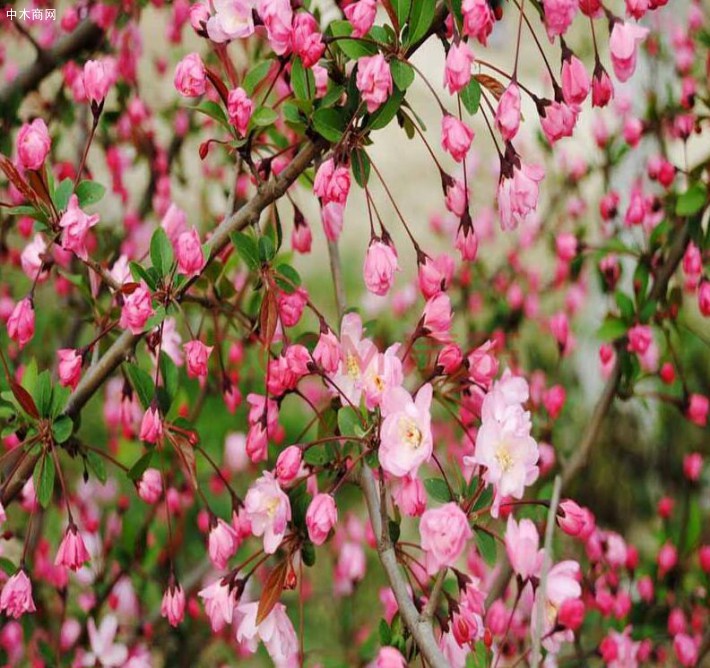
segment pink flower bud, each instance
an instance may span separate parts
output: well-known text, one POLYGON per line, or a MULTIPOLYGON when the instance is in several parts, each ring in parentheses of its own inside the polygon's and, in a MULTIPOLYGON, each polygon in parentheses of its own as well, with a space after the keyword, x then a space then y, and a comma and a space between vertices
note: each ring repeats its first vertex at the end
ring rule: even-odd
POLYGON ((639 355, 643 355, 647 351, 653 340, 653 334, 651 328, 646 325, 635 325, 628 330, 628 342, 627 349, 639 355))
POLYGON ((399 651, 399 650, 391 646, 385 646, 380 649, 374 662, 374 668, 406 668, 407 662, 399 651))
POLYGON ((710 280, 703 280, 700 285, 698 292, 698 307, 701 314, 705 317, 710 317, 710 280))
POLYGON ((495 119, 495 124, 501 135, 505 141, 512 141, 518 132, 521 118, 521 96, 519 87, 516 83, 511 82, 500 97, 496 110, 495 119))
POLYGON ((440 366, 443 373, 447 375, 453 374, 455 372, 459 369, 463 360, 463 355, 459 346, 453 343, 451 343, 444 346, 439 352, 437 357, 436 366, 440 366))
POLYGON ((298 12, 293 19, 291 41, 291 45, 294 53, 300 57, 304 67, 309 68, 316 64, 323 54, 325 47, 315 18, 309 12, 298 12))
POLYGON ((476 38, 481 44, 486 45, 488 37, 492 31, 494 22, 494 16, 489 4, 486 0, 463 0, 461 4, 461 8, 463 19, 463 31, 466 35, 476 38))
POLYGON ((590 88, 590 78, 582 62, 575 55, 563 61, 561 77, 563 96, 568 105, 581 105, 588 96, 590 88))
POLYGON ((138 334, 142 333, 149 318, 153 315, 152 298, 151 294, 147 286, 142 282, 132 293, 124 297, 124 304, 121 313, 119 324, 122 328, 131 330, 133 334, 138 334))
POLYGON ((291 445, 284 449, 279 455, 276 462, 275 470, 275 474, 278 481, 282 486, 291 482, 296 478, 301 467, 302 459, 302 449, 295 445, 291 445))
POLYGON ((657 561, 659 573, 659 577, 663 578, 670 571, 676 566, 678 559, 677 549, 670 543, 666 543, 661 548, 657 557, 657 561))
POLYGON ((411 476, 407 475, 398 480, 394 489, 394 500, 401 512, 410 517, 418 517, 422 515, 426 509, 427 497, 424 486, 420 478, 415 475, 411 476))
POLYGON ((177 91, 182 95, 186 97, 197 97, 204 94, 206 90, 206 74, 205 67, 199 54, 195 53, 191 53, 186 56, 177 64, 174 79, 174 85, 177 91))
POLYGON ((439 294, 428 300, 424 308, 423 321, 423 327, 426 334, 432 338, 443 343, 449 342, 452 317, 451 304, 449 297, 444 293, 439 294))
POLYGON ((210 558, 215 567, 222 570, 225 569, 228 561, 234 554, 238 547, 238 541, 236 533, 232 526, 220 518, 213 523, 210 531, 208 541, 208 550, 210 558))
POLYGON ((446 114, 442 119, 441 140, 442 148, 448 152, 456 162, 461 162, 466 156, 470 148, 474 135, 474 131, 464 123, 450 114, 446 114))
POLYGON ((205 260, 199 235, 194 226, 191 230, 183 232, 178 238, 175 248, 179 271, 186 276, 191 277, 199 276, 205 264, 205 260))
POLYGON ((58 363, 58 372, 60 384, 65 387, 75 388, 78 383, 81 376, 81 370, 83 362, 82 355, 73 349, 61 349, 57 351, 58 363))
POLYGON ((595 68, 592 81, 592 106, 601 108, 604 107, 610 102, 614 95, 614 90, 612 81, 605 69, 598 63, 595 68))
POLYGON ((702 545, 699 550, 699 563, 701 568, 706 574, 710 573, 710 545, 702 545))
POLYGON ((337 202, 330 202, 321 207, 321 217, 325 234, 327 239, 334 242, 338 240, 341 233, 343 225, 344 205, 337 202))
POLYGON ((329 494, 319 493, 314 497, 309 506, 306 515, 306 523, 310 540, 316 545, 322 545, 326 540, 331 530, 337 522, 338 518, 337 508, 333 496, 329 494))
POLYGON ((7 321, 7 329, 8 335, 12 340, 16 341, 21 349, 33 338, 35 329, 35 316, 32 302, 29 298, 25 298, 17 303, 7 321))
POLYGON ((23 125, 17 135, 17 152, 20 164, 26 169, 33 170, 38 170, 42 167, 51 147, 51 142, 48 133, 48 129, 43 119, 37 117, 32 123, 23 125))
POLYGON ((317 344, 313 352, 313 358, 326 373, 333 373, 337 370, 340 360, 340 343, 332 330, 328 329, 321 333, 317 344))
POLYGON ((571 24, 578 10, 578 0, 543 0, 544 20, 548 36, 552 43, 555 36, 563 35, 571 24))
POLYGON ((399 269, 396 251, 393 246, 378 239, 373 239, 368 248, 363 267, 363 273, 365 284, 368 290, 374 294, 382 296, 386 295, 393 285, 395 274, 399 269))
POLYGON ((187 373, 190 378, 206 377, 208 370, 208 360, 213 348, 212 346, 207 346, 202 342, 198 340, 194 340, 184 344, 187 373))
POLYGON ((157 407, 151 406, 145 412, 141 422, 139 438, 144 441, 153 444, 157 443, 162 438, 163 432, 163 423, 157 407))
POLYGON ((340 204, 345 204, 348 196, 351 184, 350 172, 348 168, 341 165, 336 167, 333 159, 329 158, 321 164, 315 176, 313 190, 315 195, 320 198, 323 203, 336 202, 340 204))
POLYGON ((160 472, 154 468, 148 468, 143 473, 137 485, 139 497, 146 503, 152 505, 158 502, 162 494, 162 477, 160 472))
POLYGON ((453 277, 454 269, 454 261, 448 254, 443 253, 433 260, 427 256, 419 263, 418 272, 418 284, 421 292, 425 299, 429 299, 439 293, 446 290, 453 277))
POLYGON ((709 402, 707 397, 699 394, 690 394, 688 406, 686 411, 686 415, 690 421, 703 428, 707 423, 707 419, 709 406, 709 402))
POLYGON ((59 225, 62 229, 61 243, 63 248, 68 251, 72 251, 80 258, 86 260, 88 257, 88 252, 86 246, 87 237, 89 230, 99 222, 99 216, 96 214, 89 216, 80 209, 77 196, 74 193, 70 198, 67 209, 60 219, 59 225))
POLYGON ((640 578, 637 583, 637 589, 641 599, 648 604, 652 603, 654 596, 654 586, 653 581, 650 576, 647 575, 640 578))
POLYGON ((702 472, 703 466, 703 457, 698 451, 685 456, 683 460, 683 471, 685 476, 689 481, 694 482, 698 481, 702 472))
POLYGON ((444 77, 444 84, 451 94, 454 95, 466 87, 470 82, 472 73, 471 70, 474 60, 474 55, 470 48, 465 42, 462 41, 457 44, 452 44, 446 58, 444 77))
POLYGON ((360 0, 349 5, 343 10, 346 17, 353 26, 352 36, 356 38, 362 37, 369 31, 373 24, 376 16, 377 8, 377 0, 360 0))
POLYGON ((558 613, 558 621, 565 627, 573 631, 577 631, 583 624, 585 613, 585 606, 583 601, 578 598, 570 598, 563 601, 558 613))
POLYGON ((312 233, 310 227, 305 221, 301 213, 300 218, 297 214, 294 219, 294 225, 291 239, 291 243, 293 250, 304 255, 310 253, 312 242, 312 233))
POLYGON ((459 251, 463 261, 473 262, 476 258, 478 249, 478 240, 473 225, 467 225, 461 224, 458 229, 455 246, 459 251))
POLYGON ((60 545, 54 562, 56 566, 63 566, 77 572, 90 558, 88 551, 75 525, 70 524, 60 545))
POLYGON ((698 643, 689 635, 682 633, 674 637, 673 646, 675 654, 681 666, 688 667, 696 666, 699 658, 699 650, 698 643))
POLYGON ((553 386, 543 394, 543 404, 550 416, 553 420, 558 417, 564 406, 566 399, 566 391, 564 386, 558 384, 553 386))
POLYGON ((498 373, 499 367, 499 363, 494 353, 495 345, 493 341, 488 340, 472 352, 467 359, 469 370, 469 375, 472 381, 486 389, 490 388, 494 379, 498 373))
POLYGON ((648 34, 649 30, 636 24, 617 21, 612 28, 609 43, 610 54, 615 73, 618 79, 623 82, 629 79, 635 70, 638 44, 644 40, 648 34))
POLYGON ((27 613, 35 612, 36 609, 32 597, 32 586, 30 580, 25 571, 22 569, 16 572, 4 585, 0 594, 0 611, 4 611, 8 616, 16 619, 27 613))
POLYGON ((587 508, 581 507, 573 500, 567 499, 560 503, 560 511, 557 517, 558 524, 563 531, 569 535, 578 538, 583 541, 587 540, 595 530, 595 519, 593 515, 587 508))
POLYGON ((294 327, 300 320, 308 300, 308 292, 302 287, 296 287, 291 293, 280 291, 277 297, 278 309, 282 324, 286 327, 294 327))
POLYGON ((84 66, 83 75, 84 90, 87 96, 92 102, 98 104, 104 100, 111 85, 113 76, 111 69, 105 60, 87 60, 84 66))
POLYGON ((184 591, 180 584, 170 584, 164 593, 161 605, 161 616, 167 619, 172 628, 177 626, 183 621, 186 602, 184 591))
POLYGON ((239 87, 229 92, 228 101, 228 109, 229 119, 241 136, 246 136, 248 127, 253 111, 253 103, 243 88, 239 87))
POLYGON ((389 65, 381 53, 371 56, 364 56, 358 59, 357 68, 356 85, 367 107, 368 113, 373 113, 386 101, 393 91, 393 83, 389 65))

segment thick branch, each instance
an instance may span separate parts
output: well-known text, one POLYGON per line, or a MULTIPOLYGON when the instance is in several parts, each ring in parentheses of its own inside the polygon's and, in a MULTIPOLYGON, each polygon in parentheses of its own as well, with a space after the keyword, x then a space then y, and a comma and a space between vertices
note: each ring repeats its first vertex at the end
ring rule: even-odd
POLYGON ((434 668, 447 668, 448 664, 439 647, 433 632, 431 621, 424 616, 420 616, 407 589, 407 585, 398 564, 394 548, 390 541, 386 537, 386 526, 384 534, 378 488, 371 470, 368 466, 362 465, 360 477, 360 484, 364 494, 374 534, 377 538, 377 551, 384 570, 390 583, 402 617, 427 663, 434 668))

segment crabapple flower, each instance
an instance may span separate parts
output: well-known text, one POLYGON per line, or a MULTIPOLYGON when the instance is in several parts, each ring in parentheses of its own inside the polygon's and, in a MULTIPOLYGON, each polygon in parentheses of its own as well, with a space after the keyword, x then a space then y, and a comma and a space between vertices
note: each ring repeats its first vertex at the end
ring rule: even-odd
POLYGON ((309 505, 306 515, 306 524, 310 540, 316 545, 322 545, 326 540, 331 530, 337 522, 338 518, 338 513, 334 498, 331 494, 319 493, 313 499, 309 505))
POLYGON ((208 550, 211 561, 218 569, 225 570, 228 561, 234 554, 238 547, 238 541, 236 532, 229 524, 219 517, 213 524, 210 530, 208 538, 208 550))
POLYGON ((198 53, 191 53, 186 56, 177 64, 174 79, 174 85, 177 91, 185 97, 197 97, 203 95, 206 90, 206 73, 204 64, 198 53))
POLYGON ((604 107, 610 102, 614 95, 614 89, 612 81, 607 72, 600 63, 597 63, 593 74, 592 83, 592 105, 595 107, 604 107))
POLYGON ((406 668, 407 665, 406 661, 398 649, 391 646, 383 646, 379 651, 374 661, 370 666, 370 668, 406 668))
POLYGON ((412 517, 416 517, 421 516, 426 509, 427 498, 424 486, 420 478, 416 476, 405 476, 396 481, 393 487, 393 497, 399 509, 406 515, 412 517))
POLYGON ((541 166, 522 164, 518 163, 512 167, 512 173, 506 174, 502 173, 498 188, 497 199, 501 225, 502 230, 513 230, 519 223, 527 221, 537 207, 539 192, 539 184, 544 177, 544 170, 541 166))
POLYGON ((121 313, 121 317, 119 322, 119 326, 125 329, 130 329, 133 334, 138 334, 142 333, 149 318, 153 315, 152 298, 151 294, 147 286, 142 281, 139 286, 130 294, 124 297, 124 304, 121 313))
POLYGON ((577 537, 584 542, 591 536, 595 529, 596 525, 594 516, 589 509, 580 506, 571 499, 566 499, 561 502, 559 506, 559 513, 557 517, 558 524, 563 531, 570 536, 577 537))
POLYGON ((673 640, 673 648, 676 656, 681 666, 688 667, 696 666, 699 658, 699 647, 697 642, 690 636, 685 633, 678 633, 673 640))
POLYGON ((172 202, 161 219, 161 226, 166 233, 172 244, 176 245, 178 239, 182 233, 187 231, 187 216, 185 212, 172 202))
POLYGON ((578 115, 577 107, 570 106, 564 103, 554 101, 543 107, 540 117, 541 126, 548 141, 553 144, 563 138, 572 136, 578 115))
POLYGON ((169 623, 172 627, 176 627, 183 621, 186 603, 184 590, 180 584, 171 583, 165 591, 162 599, 160 612, 162 617, 167 619, 169 623))
MULTIPOLYGON (((690 421, 703 428, 707 423, 707 417, 708 415, 710 402, 706 396, 694 393, 690 395, 686 411, 686 415, 690 421)), ((8 332, 9 330, 9 322, 8 324, 8 332)))
POLYGON ((291 509, 288 496, 283 492, 273 474, 267 471, 251 485, 245 499, 244 505, 247 517, 251 525, 253 535, 264 537, 264 551, 268 554, 273 554, 281 543, 285 535, 288 523, 291 519, 291 509))
POLYGON ((442 148, 448 152, 456 162, 461 162, 466 156, 470 148, 474 135, 473 130, 464 123, 450 114, 445 114, 442 120, 441 139, 442 148))
POLYGON ((399 269, 396 251, 392 244, 373 238, 368 248, 364 262, 363 273, 365 284, 368 290, 374 294, 382 296, 386 295, 393 285, 395 274, 399 269))
POLYGON ((88 99, 98 105, 105 99, 112 82, 112 69, 104 59, 99 60, 89 60, 84 64, 83 77, 84 90, 88 99))
POLYGON ((338 240, 342 231, 344 211, 344 205, 337 202, 330 202, 322 206, 321 211, 321 218, 325 234, 327 239, 334 242, 338 240))
POLYGON ((20 350, 33 338, 35 329, 35 316, 32 302, 30 298, 24 298, 17 303, 14 308, 7 321, 7 331, 10 338, 18 343, 20 350))
POLYGON ((78 383, 81 376, 81 370, 83 362, 82 356, 77 350, 71 349, 61 349, 57 351, 58 365, 58 374, 61 386, 75 388, 78 383))
POLYGON ((296 445, 291 445, 284 449, 278 456, 275 467, 275 475, 280 485, 285 485, 295 480, 301 468, 302 460, 302 449, 296 445))
POLYGON ((293 52, 301 58, 302 63, 305 68, 310 68, 317 63, 323 54, 325 47, 315 18, 309 12, 298 12, 293 20, 291 42, 293 52))
POLYGON ((357 69, 356 84, 367 107, 368 113, 373 113, 386 101, 393 91, 393 83, 390 68, 383 55, 378 53, 372 56, 364 56, 358 59, 357 69))
POLYGON ((191 277, 199 276, 205 264, 205 259, 197 230, 194 227, 190 230, 184 232, 178 237, 175 248, 178 266, 178 270, 186 276, 191 277))
POLYGON ((424 310, 422 327, 426 335, 440 342, 445 343, 450 341, 450 333, 452 317, 451 304, 450 298, 444 293, 439 293, 427 301, 424 310))
POLYGON ((248 127, 253 111, 253 103, 243 88, 238 87, 229 91, 228 100, 228 111, 229 119, 241 136, 246 136, 248 127))
POLYGON ((296 251, 302 254, 306 254, 310 253, 312 244, 312 234, 310 226, 306 222, 302 214, 298 215, 301 212, 297 212, 294 218, 294 225, 291 240, 292 248, 296 251))
POLYGON ((463 89, 469 84, 472 74, 471 70, 474 60, 474 56, 469 46, 462 41, 457 44, 452 44, 447 55, 446 60, 444 76, 444 84, 451 94, 454 95, 463 89))
POLYGON ((63 566, 77 572, 90 558, 89 553, 85 546, 84 542, 75 525, 70 524, 60 545, 54 562, 56 566, 63 566))
POLYGON ((555 36, 563 35, 567 30, 571 24, 578 10, 579 6, 578 0, 543 0, 544 20, 548 36, 552 44, 555 36))
POLYGON ((232 623, 234 611, 237 603, 238 591, 236 587, 231 587, 229 583, 229 578, 221 578, 197 593, 203 601, 208 618, 209 617, 212 630, 216 633, 220 632, 225 625, 232 623))
POLYGON ((26 613, 31 613, 36 611, 32 596, 32 586, 29 578, 24 569, 20 569, 6 581, 0 594, 0 612, 4 612, 7 616, 17 619, 26 613))
POLYGON ((632 23, 617 21, 613 26, 609 40, 610 55, 616 77, 623 82, 629 79, 635 70, 638 44, 644 40, 649 33, 648 29, 632 23))
POLYGON ((44 263, 44 257, 47 250, 47 246, 41 234, 37 233, 31 242, 26 245, 21 254, 20 259, 22 269, 30 280, 37 280, 38 283, 44 281, 49 275, 44 263))
POLYGON ((344 205, 346 203, 351 184, 350 172, 348 168, 342 165, 336 166, 333 159, 329 158, 321 164, 315 176, 313 188, 314 193, 325 204, 333 202, 344 205))
POLYGON ((84 213, 79 206, 78 197, 74 193, 70 198, 67 209, 60 219, 59 225, 62 229, 61 245, 65 250, 72 251, 80 258, 84 260, 88 259, 88 252, 86 246, 86 237, 90 228, 96 225, 99 221, 99 215, 95 214, 90 216, 84 213))
POLYGON ((384 419, 382 424, 380 437, 379 460, 384 471, 396 477, 416 474, 419 467, 431 457, 433 446, 431 430, 431 414, 432 386, 428 383, 419 390, 415 399, 402 387, 393 387, 387 390, 382 399, 381 408, 384 419))
POLYGON ((313 357, 317 364, 327 373, 334 373, 338 368, 340 361, 340 344, 334 333, 329 329, 320 333, 319 339, 313 352, 313 357))
POLYGON ((212 346, 207 346, 202 342, 198 340, 194 340, 184 344, 184 349, 188 376, 192 378, 206 377, 208 369, 208 360, 213 348, 212 346))
POLYGON ((298 639, 292 624, 286 612, 286 606, 280 602, 276 604, 266 618, 260 624, 256 624, 259 602, 240 604, 236 610, 237 627, 236 632, 236 638, 239 643, 243 643, 252 652, 256 652, 258 640, 262 641, 275 665, 284 667, 295 665, 299 650, 298 639))
POLYGON ((488 340, 482 344, 468 355, 467 360, 469 375, 472 381, 485 389, 490 388, 499 370, 499 362, 494 353, 495 345, 494 341, 488 340))
MULTIPOLYGON (((543 605, 543 637, 548 636, 555 627, 560 610, 566 601, 580 598, 582 591, 579 581, 581 574, 579 565, 576 561, 566 560, 552 566, 548 572, 544 593, 541 587, 536 591, 532 619, 536 619, 538 607, 543 605)), ((558 647, 560 641, 573 639, 572 634, 569 630, 553 634, 544 642, 544 646, 552 650, 558 647)))
POLYGON ((352 37, 357 38, 362 37, 369 31, 373 24, 377 13, 377 0, 360 0, 349 5, 343 10, 346 17, 353 26, 352 37))
POLYGON ((421 546, 425 554, 425 565, 428 573, 432 575, 444 567, 453 566, 464 551, 467 542, 473 535, 466 516, 459 506, 452 501, 440 507, 426 510, 421 518, 420 523, 421 546))
POLYGON ((139 497, 146 503, 152 505, 158 502, 162 494, 162 477, 160 471, 154 468, 148 468, 142 475, 137 485, 139 497))
POLYGON ((581 105, 586 99, 589 93, 590 87, 590 78, 582 62, 575 56, 573 55, 563 61, 561 76, 562 90, 565 102, 569 105, 581 105))
MULTIPOLYGON (((215 14, 206 21, 207 34, 213 42, 221 43, 234 39, 250 37, 254 32, 253 11, 254 5, 254 0, 213 0, 215 14)), ((201 17, 196 18, 198 25, 205 21, 204 13, 201 17)), ((196 21, 191 19, 194 27, 196 21)))
POLYGON ((521 96, 519 87, 515 82, 511 82, 500 97, 496 110, 495 119, 495 124, 501 135, 505 141, 512 141, 516 135, 520 126, 521 114, 521 96))
POLYGON ((478 240, 473 225, 461 224, 458 229, 455 243, 455 247, 459 250, 462 260, 470 262, 475 261, 478 250, 478 240))
POLYGON ((155 444, 163 437, 163 423, 157 407, 151 406, 144 413, 141 423, 139 435, 140 439, 148 443, 155 444))
POLYGON ((267 37, 274 52, 279 56, 284 55, 288 52, 291 46, 292 32, 292 25, 293 15, 290 0, 258 0, 257 7, 257 11, 263 22, 267 31, 267 37))
POLYGON ((524 580, 540 575, 545 551, 539 548, 539 533, 534 523, 528 519, 523 519, 517 524, 511 515, 507 522, 505 537, 505 546, 512 569, 524 580))
POLYGON ((81 665, 88 667, 98 665, 108 668, 123 666, 128 658, 128 651, 127 646, 114 642, 118 628, 118 621, 116 615, 108 614, 103 619, 98 629, 93 618, 89 619, 87 626, 91 651, 83 656, 81 665))
POLYGON ((464 457, 464 465, 476 464, 487 467, 483 477, 486 483, 494 485, 495 493, 491 514, 497 518, 500 502, 503 497, 509 496, 519 499, 523 496, 525 487, 533 483, 539 475, 538 463, 539 455, 537 444, 531 435, 531 422, 530 413, 524 410, 522 405, 529 397, 529 388, 525 379, 513 376, 508 372, 496 383, 484 398, 481 410, 482 422, 476 437, 476 447, 474 455, 464 457))
POLYGON ((19 162, 25 169, 32 170, 39 170, 44 163, 51 147, 51 140, 50 140, 47 127, 43 119, 37 118, 31 123, 23 125, 17 135, 17 151, 19 162))
POLYGON ((482 45, 486 46, 488 37, 492 31, 494 23, 494 15, 487 0, 463 0, 461 4, 461 9, 463 20, 463 31, 466 35, 476 38, 482 45))

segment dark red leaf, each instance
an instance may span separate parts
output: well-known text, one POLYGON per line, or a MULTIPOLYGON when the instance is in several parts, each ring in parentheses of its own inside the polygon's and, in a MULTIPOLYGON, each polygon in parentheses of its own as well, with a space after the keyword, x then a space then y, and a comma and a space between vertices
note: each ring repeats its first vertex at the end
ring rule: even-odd
POLYGON ((135 282, 128 282, 124 283, 120 289, 121 294, 131 295, 140 285, 139 283, 135 282))
POLYGON ((32 189, 21 175, 12 162, 5 156, 0 153, 0 167, 8 179, 14 186, 24 197, 30 203, 36 204, 40 201, 36 192, 32 189))
POLYGON ((493 94, 496 99, 500 99, 505 89, 502 83, 493 77, 483 74, 477 74, 473 76, 478 82, 493 94))
POLYGON ((284 589, 288 569, 288 565, 287 561, 283 561, 272 570, 265 584, 259 603, 257 612, 256 625, 259 625, 269 614, 279 600, 284 589))
POLYGON ((225 106, 228 106, 228 100, 229 92, 226 86, 221 79, 218 74, 209 68, 205 68, 206 73, 208 77, 220 96, 225 106))
POLYGON ((32 397, 18 382, 11 378, 10 379, 10 386, 13 394, 24 411, 34 419, 39 419, 39 412, 32 397))
POLYGON ((277 298, 273 291, 268 289, 262 303, 260 314, 260 330, 261 338, 268 347, 271 343, 275 333, 278 319, 278 313, 277 298))
POLYGON ((170 439, 178 456, 183 473, 194 489, 197 489, 198 483, 196 473, 196 461, 194 449, 188 440, 179 434, 173 433, 173 438, 170 439))

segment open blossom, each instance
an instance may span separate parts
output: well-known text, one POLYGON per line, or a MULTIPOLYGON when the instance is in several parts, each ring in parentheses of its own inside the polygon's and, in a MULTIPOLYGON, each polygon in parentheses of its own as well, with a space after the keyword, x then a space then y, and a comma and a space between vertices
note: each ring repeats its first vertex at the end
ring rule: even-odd
POLYGON ((428 383, 419 390, 415 399, 402 387, 394 387, 385 392, 382 401, 381 407, 384 418, 381 429, 379 455, 380 463, 384 471, 395 477, 414 475, 420 466, 430 458, 433 448, 431 429, 431 413, 432 387, 428 383))
POLYGON ((32 302, 28 297, 19 301, 15 306, 7 321, 7 331, 10 338, 18 343, 20 350, 33 338, 35 329, 35 316, 32 302))
POLYGON ((70 525, 66 532, 58 550, 54 563, 58 566, 63 566, 77 572, 90 558, 89 553, 85 546, 84 542, 75 525, 70 525))
POLYGON ((393 83, 390 68, 383 55, 378 53, 372 56, 364 56, 358 59, 356 84, 362 98, 365 102, 369 113, 376 111, 387 99, 393 93, 393 83))
POLYGON ((520 126, 521 116, 521 96, 519 87, 515 82, 511 82, 500 97, 496 110, 495 119, 495 124, 501 135, 505 141, 512 141, 516 135, 520 126))
POLYGON ((240 135, 245 136, 247 132, 248 127, 253 111, 253 103, 243 88, 238 87, 229 91, 228 99, 228 113, 230 122, 234 125, 240 135))
POLYGON ((285 535, 288 523, 291 518, 291 509, 288 497, 283 491, 271 472, 266 472, 252 484, 246 496, 244 504, 247 516, 250 521, 253 535, 264 537, 264 551, 268 554, 273 554, 281 543, 285 535))
POLYGON ((190 230, 184 232, 178 237, 175 249, 176 253, 179 271, 186 276, 193 277, 199 275, 204 267, 205 261, 198 231, 194 227, 190 230))
POLYGON ((119 324, 122 328, 131 330, 133 334, 138 334, 142 333, 149 318, 153 315, 152 298, 151 294, 147 286, 142 282, 131 294, 124 296, 124 304, 121 313, 119 324))
POLYGON ((187 371, 189 378, 206 377, 208 368, 208 360, 213 348, 212 346, 207 346, 202 342, 198 340, 194 340, 184 344, 187 371))
POLYGON ((20 164, 26 169, 33 170, 38 170, 42 167, 51 147, 51 142, 49 136, 47 127, 43 119, 37 118, 31 123, 23 125, 17 135, 17 152, 20 164))
POLYGON ((488 37, 492 31, 494 23, 494 15, 487 0, 463 0, 461 4, 461 8, 463 19, 463 31, 466 35, 476 38, 481 44, 486 45, 488 37))
POLYGON ((444 77, 444 84, 451 94, 454 95, 466 87, 470 82, 472 74, 471 70, 474 60, 474 55, 470 48, 465 42, 461 42, 452 44, 446 58, 444 77))
POLYGON ((540 549, 539 533, 534 523, 528 519, 523 519, 517 524, 511 515, 507 522, 505 537, 505 545, 511 567, 523 580, 540 575, 545 551, 540 549))
POLYGON ((290 0, 258 0, 257 5, 257 11, 263 22, 267 31, 267 37, 273 51, 278 55, 285 55, 289 50, 291 46, 293 13, 292 10, 290 0))
POLYGON ((445 114, 442 120, 441 141, 442 148, 448 152, 456 162, 461 162, 466 156, 470 148, 474 135, 473 130, 464 123, 450 114, 445 114))
POLYGON ((525 487, 531 484, 537 479, 539 472, 537 464, 539 456, 537 444, 531 435, 531 422, 530 413, 524 410, 522 404, 528 399, 529 393, 527 382, 523 378, 513 376, 508 372, 494 384, 491 390, 484 398, 481 410, 482 422, 476 437, 476 447, 474 455, 464 457, 464 463, 485 466, 484 480, 495 487, 495 496, 491 514, 496 518, 502 497, 510 496, 519 499, 523 496, 525 487))
POLYGON ((344 14, 353 26, 352 36, 356 38, 362 37, 369 31, 373 24, 377 13, 377 0, 359 0, 344 8, 344 14))
POLYGON ((116 634, 118 630, 118 621, 116 615, 108 614, 103 619, 98 629, 93 618, 88 619, 87 627, 91 651, 83 656, 82 665, 87 667, 98 665, 108 668, 124 666, 128 658, 128 650, 126 646, 115 642, 116 634))
POLYGON ((208 550, 210 558, 215 567, 219 569, 225 569, 228 561, 234 554, 238 547, 237 535, 232 526, 220 518, 218 518, 211 527, 208 538, 208 550))
POLYGON ((444 566, 453 566, 464 551, 467 542, 473 535, 465 514, 457 504, 452 501, 440 507, 425 511, 420 521, 421 546, 425 554, 425 563, 428 574, 433 575, 444 566))
POLYGON ((177 64, 174 79, 174 85, 177 91, 182 95, 186 97, 197 97, 204 94, 206 90, 206 73, 204 64, 198 53, 191 53, 186 56, 177 64))
POLYGON ((86 260, 88 257, 88 252, 86 246, 86 237, 90 228, 96 225, 99 221, 99 216, 96 214, 90 216, 84 213, 80 208, 77 196, 74 193, 70 198, 66 212, 62 216, 58 225, 62 228, 62 235, 61 239, 62 247, 66 250, 72 251, 80 258, 86 260))
MULTIPOLYGON (((215 12, 206 22, 207 34, 212 41, 222 43, 233 39, 249 37, 254 31, 253 12, 254 0, 213 0, 215 12)), ((191 17, 193 24, 204 22, 205 17, 204 12, 199 19, 191 17)))
POLYGON ((396 251, 392 244, 376 239, 370 242, 364 262, 363 273, 365 284, 368 290, 374 294, 382 296, 387 294, 393 285, 395 272, 399 270, 396 251))
POLYGON ((618 79, 623 82, 629 79, 635 70, 638 44, 646 38, 649 30, 636 24, 616 21, 612 29, 609 41, 609 48, 614 71, 618 79))
POLYGON ((236 588, 231 587, 229 583, 224 581, 229 579, 227 577, 216 581, 207 587, 198 592, 198 596, 203 600, 206 613, 210 620, 211 627, 214 633, 218 633, 226 625, 232 623, 234 611, 236 606, 238 593, 236 588))
POLYGON ((16 619, 27 613, 35 612, 36 609, 32 597, 32 586, 30 580, 25 571, 21 569, 8 579, 5 583, 0 594, 0 612, 4 612, 8 616, 16 619))
MULTIPOLYGON (((540 587, 536 592, 532 618, 535 619, 539 606, 543 605, 543 635, 548 635, 555 627, 560 609, 566 601, 580 598, 583 591, 579 582, 581 575, 580 566, 576 561, 568 560, 557 563, 550 568, 548 573, 544 593, 540 587)), ((545 646, 555 647, 555 634, 545 642, 545 646)), ((563 639, 568 640, 572 639, 568 632, 563 632, 563 639)))
POLYGON ((514 229, 519 224, 526 221, 537 207, 539 192, 539 184, 544 177, 544 169, 536 165, 523 164, 515 165, 511 176, 503 175, 499 183, 497 197, 501 226, 505 230, 514 229))
POLYGON ((283 667, 296 665, 299 649, 298 638, 291 622, 286 612, 286 606, 282 603, 278 602, 264 620, 257 624, 258 602, 240 604, 236 610, 236 640, 252 652, 256 651, 259 639, 263 642, 274 664, 283 667))
POLYGON ((167 619, 169 623, 172 627, 177 627, 183 620, 186 602, 184 590, 180 584, 173 584, 171 583, 165 591, 162 599, 160 612, 162 617, 167 619))
POLYGON ((326 540, 331 530, 337 522, 338 518, 337 508, 333 496, 330 494, 319 493, 313 499, 309 505, 306 515, 306 524, 310 540, 316 545, 322 545, 326 540))

